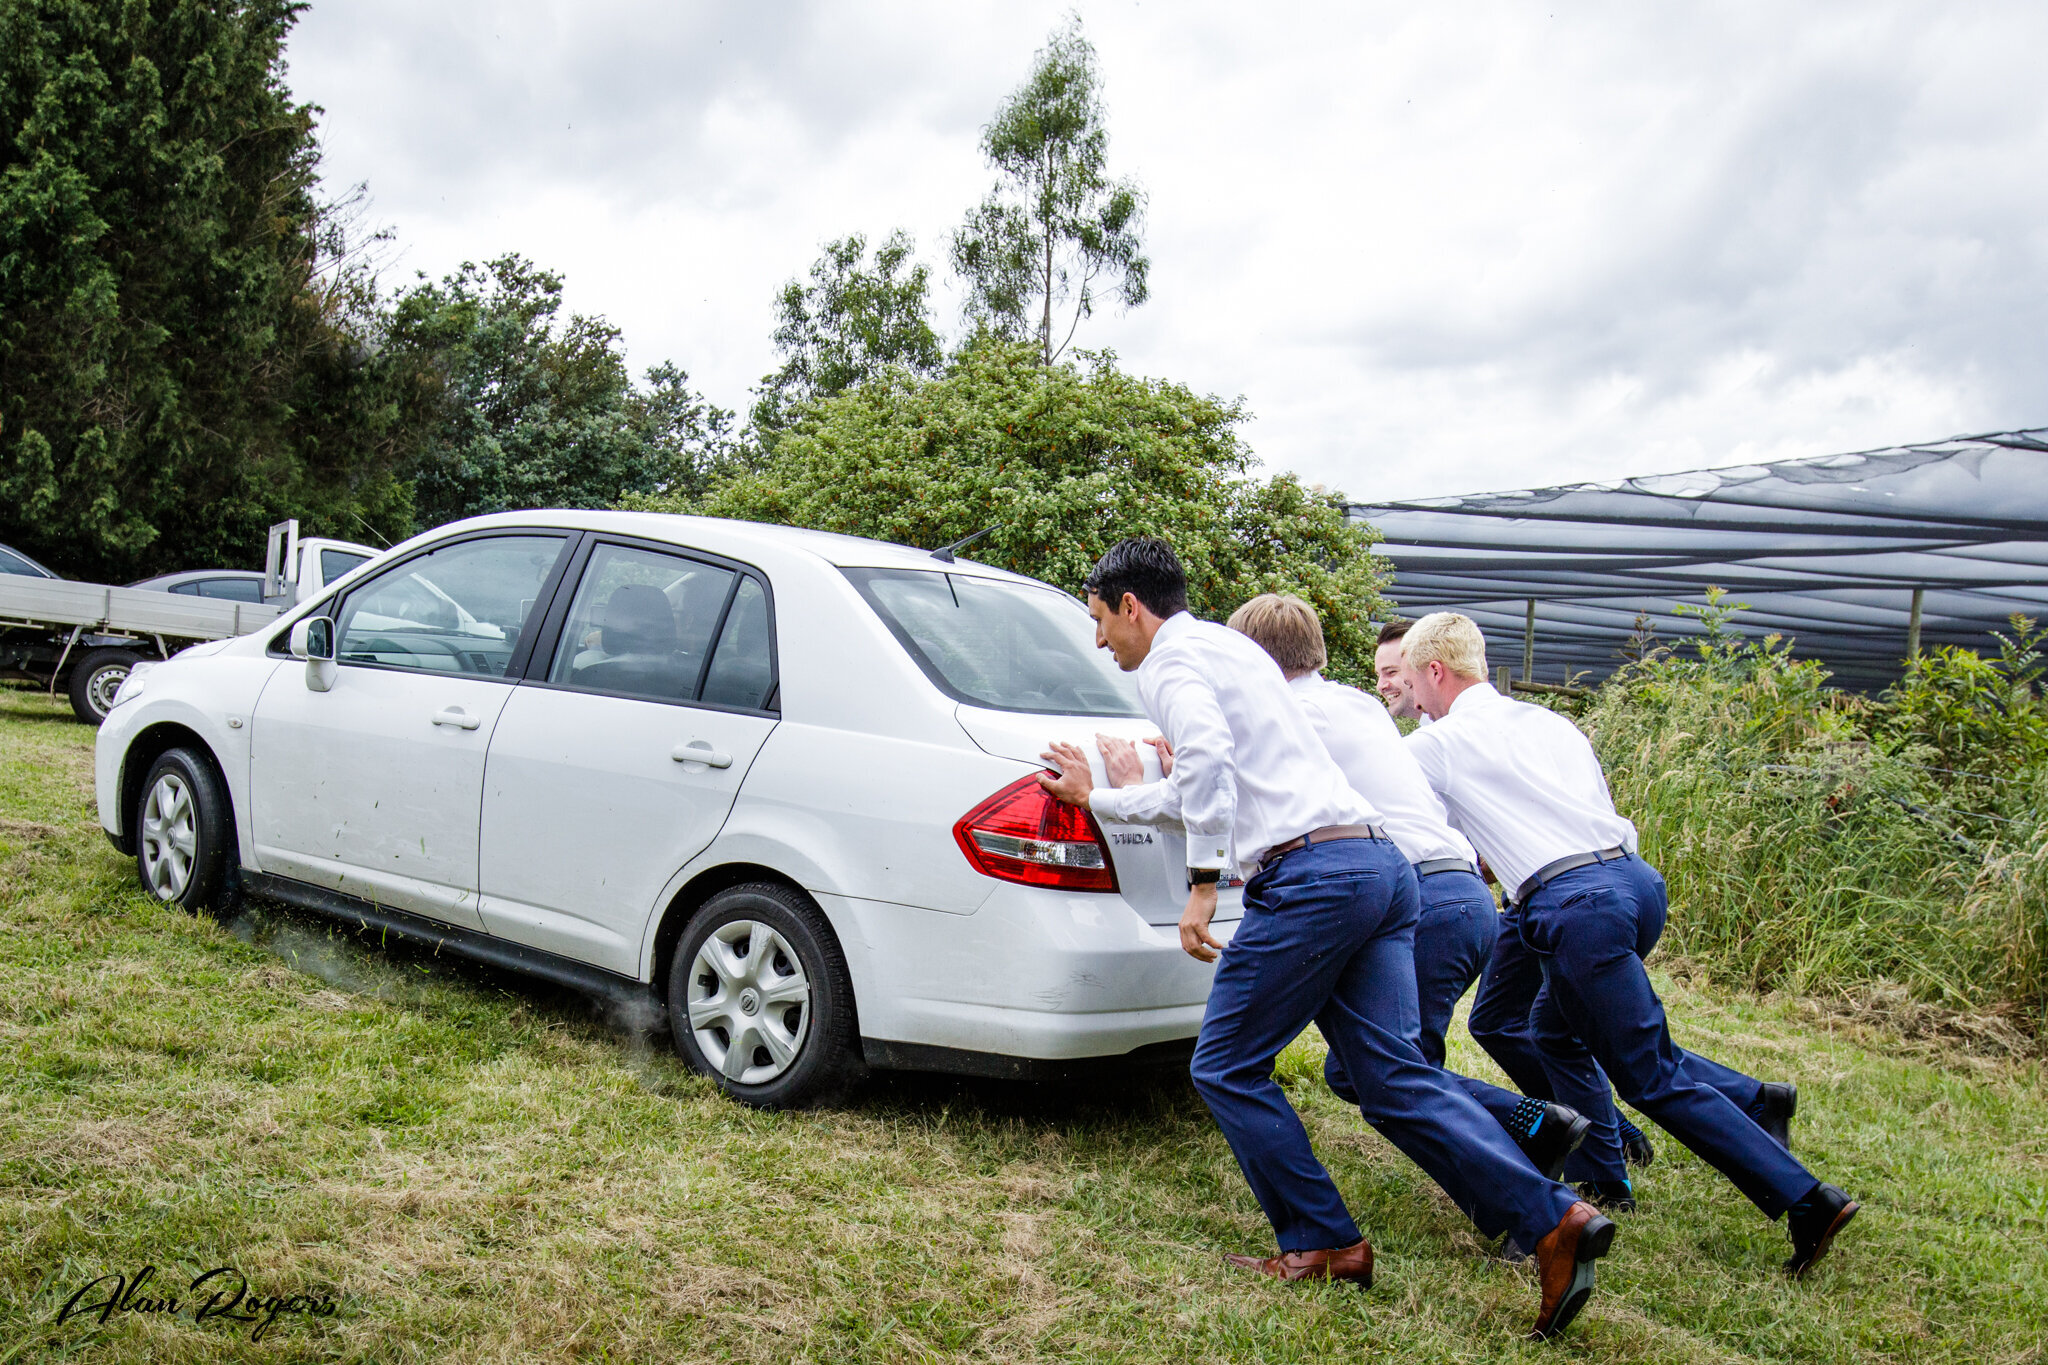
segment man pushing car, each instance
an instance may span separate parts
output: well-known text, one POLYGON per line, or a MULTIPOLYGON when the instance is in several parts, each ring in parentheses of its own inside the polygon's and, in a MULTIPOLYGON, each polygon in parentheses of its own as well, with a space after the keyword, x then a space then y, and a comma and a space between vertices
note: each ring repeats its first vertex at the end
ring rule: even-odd
POLYGON ((1178 929, 1184 950, 1201 961, 1219 961, 1191 1067, 1192 1079, 1222 1130, 1280 1243, 1277 1256, 1228 1256, 1232 1263, 1285 1281, 1330 1277, 1370 1286, 1373 1254, 1271 1073, 1276 1057, 1311 1022, 1316 1022, 1357 1089, 1362 1116, 1437 1182, 1487 1236, 1511 1232, 1520 1246, 1534 1248, 1542 1294, 1532 1334, 1544 1338, 1563 1330, 1591 1296, 1595 1263, 1611 1246, 1615 1225, 1564 1186, 1543 1176, 1498 1124, 1422 1053, 1413 948, 1419 903, 1414 871, 1382 829, 1380 815, 1347 782, 1291 695, 1278 665, 1251 639, 1187 613, 1185 574, 1170 545, 1136 536, 1113 545, 1085 582, 1098 640, 1137 681, 1144 708, 1173 750, 1173 771, 1157 783, 1097 789, 1081 749, 1056 742, 1043 758, 1061 774, 1040 777, 1049 795, 1117 821, 1179 825, 1187 831, 1190 895, 1178 929), (1210 934, 1218 880, 1232 863, 1246 877, 1243 916, 1227 948, 1210 934))

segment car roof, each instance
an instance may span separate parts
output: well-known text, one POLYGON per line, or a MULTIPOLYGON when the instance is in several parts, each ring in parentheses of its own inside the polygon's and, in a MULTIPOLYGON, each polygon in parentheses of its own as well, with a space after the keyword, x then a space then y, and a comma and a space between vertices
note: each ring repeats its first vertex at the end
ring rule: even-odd
POLYGON ((60 576, 23 552, 9 545, 0 544, 0 550, 4 550, 11 556, 29 565, 47 577, 54 579, 60 578, 60 576))
POLYGON ((771 549, 808 555, 833 566, 938 570, 1043 586, 1040 580, 962 558, 948 564, 934 559, 928 550, 860 537, 772 524, 678 514, 570 509, 549 509, 524 512, 492 514, 436 528, 436 534, 456 529, 545 526, 626 535, 668 542, 744 560, 751 550, 771 549))
POLYGON ((249 570, 216 569, 212 570, 191 570, 162 574, 135 581, 127 585, 131 587, 154 587, 158 585, 173 585, 190 581, 221 580, 219 579, 262 581, 265 576, 262 572, 249 570))

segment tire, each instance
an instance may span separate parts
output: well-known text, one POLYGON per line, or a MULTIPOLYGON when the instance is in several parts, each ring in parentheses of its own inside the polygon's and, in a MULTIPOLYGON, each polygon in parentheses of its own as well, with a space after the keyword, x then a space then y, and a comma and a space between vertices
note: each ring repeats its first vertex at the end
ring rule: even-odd
POLYGON ((71 672, 68 684, 68 695, 75 714, 80 721, 96 726, 103 722, 111 708, 114 695, 134 665, 144 658, 138 651, 122 648, 97 648, 85 652, 71 672))
POLYGON ((231 899, 230 865, 235 839, 231 809, 225 787, 208 757, 194 748, 178 747, 162 753, 149 768, 134 812, 137 870, 144 889, 161 902, 177 905, 191 912, 226 909, 231 899))
POLYGON ((708 899, 688 921, 671 966, 666 990, 671 1030, 677 1051, 694 1070, 712 1078, 727 1095, 749 1106, 768 1109, 799 1108, 836 1100, 865 1075, 851 981, 840 946, 817 906, 801 892, 780 883, 756 882, 725 889, 708 899))

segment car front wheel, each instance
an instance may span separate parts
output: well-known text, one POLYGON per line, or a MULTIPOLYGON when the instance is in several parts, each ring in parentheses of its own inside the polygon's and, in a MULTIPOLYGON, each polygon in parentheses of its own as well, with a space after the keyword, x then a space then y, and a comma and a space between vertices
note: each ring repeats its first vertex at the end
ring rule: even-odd
POLYGON ((194 912, 226 906, 230 851, 234 846, 232 818, 224 786, 208 759, 191 748, 170 748, 154 761, 145 779, 135 815, 137 867, 142 884, 156 899, 194 912))
POLYGON ((680 1056, 737 1100, 761 1108, 794 1108, 829 1101, 843 1094, 863 1073, 850 978, 836 938, 811 899, 789 886, 763 882, 731 887, 711 897, 689 920, 670 969, 667 996, 672 1033, 680 1056))

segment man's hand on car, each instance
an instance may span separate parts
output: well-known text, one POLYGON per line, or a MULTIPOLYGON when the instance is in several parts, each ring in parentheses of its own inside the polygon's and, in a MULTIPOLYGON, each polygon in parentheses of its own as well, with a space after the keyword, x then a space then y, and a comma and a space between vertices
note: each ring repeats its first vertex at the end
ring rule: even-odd
POLYGON ((1084 752, 1077 745, 1053 740, 1047 752, 1041 754, 1041 762, 1060 768, 1060 775, 1056 778, 1050 773, 1039 773, 1040 785, 1048 794, 1065 803, 1087 809, 1093 786, 1090 764, 1084 752))
POLYGON ((1188 954, 1205 963, 1215 962, 1223 947, 1208 931, 1217 906, 1217 883, 1197 883, 1190 890, 1189 898, 1179 925, 1180 944, 1188 954))
POLYGON ((1135 743, 1126 738, 1097 733, 1097 746, 1103 757, 1109 785, 1120 788, 1141 785, 1145 780, 1142 763, 1137 754, 1135 743))
MULTIPOLYGON (((1097 734, 1097 746, 1103 756, 1110 785, 1120 787, 1140 785, 1146 781, 1141 760, 1136 753, 1137 744, 1132 741, 1114 736, 1097 734)), ((1159 755, 1162 781, 1171 775, 1173 762, 1171 745, 1162 737, 1152 737, 1141 742, 1153 747, 1159 755)))

